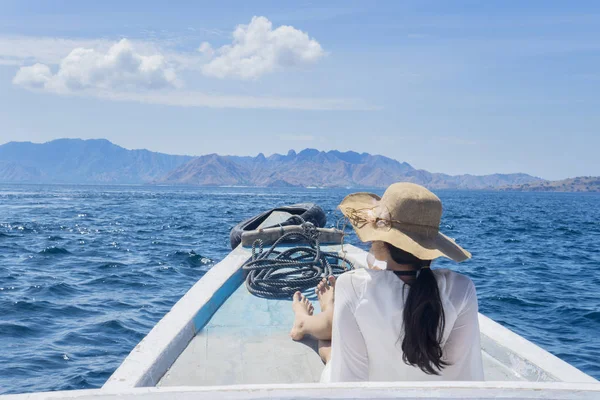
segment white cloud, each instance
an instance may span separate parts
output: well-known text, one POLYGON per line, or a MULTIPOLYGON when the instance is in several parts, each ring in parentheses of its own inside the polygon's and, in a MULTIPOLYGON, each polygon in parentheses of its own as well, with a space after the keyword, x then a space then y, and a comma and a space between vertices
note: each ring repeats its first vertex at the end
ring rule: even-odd
POLYGON ((253 17, 249 25, 239 25, 233 33, 233 44, 223 46, 216 50, 216 57, 207 64, 203 66, 202 70, 205 75, 220 78, 234 77, 244 79, 255 79, 263 75, 285 67, 294 67, 314 63, 326 54, 320 44, 305 33, 291 26, 280 26, 273 30, 272 24, 266 17, 253 17))
POLYGON ((61 60, 57 72, 53 75, 48 65, 38 63, 32 66, 21 67, 14 78, 13 83, 27 87, 42 88, 57 92, 75 91, 95 88, 100 89, 116 89, 120 90, 135 89, 155 89, 178 86, 176 73, 159 53, 144 55, 137 52, 131 42, 126 39, 122 39, 104 51, 80 47, 73 49, 65 58, 61 60))
POLYGON ((0 36, 0 57, 7 59, 11 59, 20 63, 18 64, 37 62, 47 64, 57 64, 75 48, 81 47, 88 48, 94 48, 98 50, 106 50, 114 43, 103 39, 75 39, 44 37, 16 36, 0 36))
POLYGON ((202 42, 198 49, 199 52, 210 58, 212 58, 214 55, 214 50, 210 44, 211 43, 206 42, 202 42))
POLYGON ((34 88, 44 88, 52 79, 52 73, 50 69, 47 65, 39 63, 34 64, 34 65, 26 67, 21 67, 13 79, 13 84, 34 88))
MULTIPOLYGON (((0 65, 20 66, 12 83, 38 93, 44 91, 67 96, 96 98, 112 101, 163 105, 179 107, 194 107, 260 109, 333 110, 371 110, 376 109, 360 99, 346 98, 325 98, 261 96, 210 93, 183 89, 178 78, 178 74, 186 72, 191 80, 193 73, 216 77, 234 77, 251 79, 282 68, 299 66, 314 63, 325 54, 318 42, 309 38, 307 34, 289 26, 281 26, 273 30, 271 22, 263 17, 254 17, 249 25, 241 25, 233 32, 233 44, 215 49, 208 42, 204 42, 196 49, 184 52, 167 42, 130 40, 124 39, 118 42, 101 39, 72 39, 41 37, 0 36, 0 65)), ((296 136, 293 140, 310 140, 309 136, 296 136)))
MULTIPOLYGON (((23 65, 37 63, 41 63, 49 65, 57 65, 76 48, 94 49, 96 52, 105 53, 115 44, 115 40, 48 37, 24 36, 6 36, 0 35, 0 65, 23 65)), ((176 70, 187 69, 200 70, 202 64, 206 62, 205 58, 200 56, 195 52, 186 52, 176 51, 173 47, 173 43, 168 41, 146 40, 128 40, 137 52, 143 55, 162 54, 168 63, 173 65, 176 70)))

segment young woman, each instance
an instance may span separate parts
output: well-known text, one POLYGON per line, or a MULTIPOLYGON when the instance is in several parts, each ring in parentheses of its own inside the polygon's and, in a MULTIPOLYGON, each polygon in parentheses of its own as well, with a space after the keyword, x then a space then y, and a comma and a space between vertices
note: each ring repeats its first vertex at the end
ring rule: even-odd
POLYGON ((332 277, 320 283, 316 290, 322 312, 313 316, 313 305, 299 291, 294 295, 292 307, 295 313, 295 320, 291 333, 293 340, 300 340, 307 334, 319 339, 320 354, 326 364, 321 380, 327 382, 360 381, 483 380, 477 298, 474 285, 468 277, 447 269, 430 269, 431 260, 443 256, 459 262, 468 259, 472 255, 439 231, 442 208, 439 198, 422 186, 409 183, 395 183, 388 188, 382 198, 370 193, 357 193, 347 196, 339 206, 361 240, 372 243, 367 262, 369 269, 359 269, 345 273, 336 280, 332 277))

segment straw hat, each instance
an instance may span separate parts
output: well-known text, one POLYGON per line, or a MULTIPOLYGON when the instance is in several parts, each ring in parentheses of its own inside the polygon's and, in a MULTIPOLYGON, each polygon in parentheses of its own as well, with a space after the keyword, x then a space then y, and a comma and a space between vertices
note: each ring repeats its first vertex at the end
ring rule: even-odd
POLYGON ((442 205, 440 199, 434 194, 422 186, 406 182, 391 184, 381 198, 375 194, 363 192, 348 195, 338 207, 345 216, 349 219, 361 241, 385 241, 424 260, 430 260, 443 256, 459 262, 470 258, 471 254, 462 248, 452 239, 439 232, 439 228, 442 212, 442 205))

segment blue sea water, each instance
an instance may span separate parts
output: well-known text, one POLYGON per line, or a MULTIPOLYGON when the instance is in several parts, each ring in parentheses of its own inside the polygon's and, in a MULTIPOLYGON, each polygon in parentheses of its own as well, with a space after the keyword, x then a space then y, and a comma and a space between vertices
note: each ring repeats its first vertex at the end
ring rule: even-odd
MULTIPOLYGON (((238 221, 278 205, 313 200, 325 209, 332 227, 340 216, 334 208, 350 190, 104 186, 62 186, 2 185, 0 193, 0 393, 11 393, 100 387, 130 351, 190 287, 229 252, 229 231, 238 221)), ((443 260, 435 265, 453 268, 468 275, 477 283, 480 311, 591 375, 600 378, 600 218, 600 194, 575 194, 439 191, 445 210, 441 229, 473 253, 473 259, 458 266, 443 260)), ((358 244, 354 235, 348 241, 358 244)))

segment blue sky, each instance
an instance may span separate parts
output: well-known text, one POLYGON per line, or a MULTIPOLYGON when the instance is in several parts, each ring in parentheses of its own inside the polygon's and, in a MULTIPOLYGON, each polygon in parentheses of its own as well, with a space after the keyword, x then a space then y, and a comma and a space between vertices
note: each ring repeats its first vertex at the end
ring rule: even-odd
POLYGON ((211 2, 103 1, 4 1, 0 3, 0 143, 16 140, 42 142, 62 137, 106 138, 126 148, 142 148, 169 153, 198 155, 209 153, 248 155, 280 153, 307 148, 350 150, 382 154, 433 172, 484 174, 498 172, 524 172, 550 179, 600 174, 600 3, 591 1, 368 1, 292 2, 270 1, 211 2))

